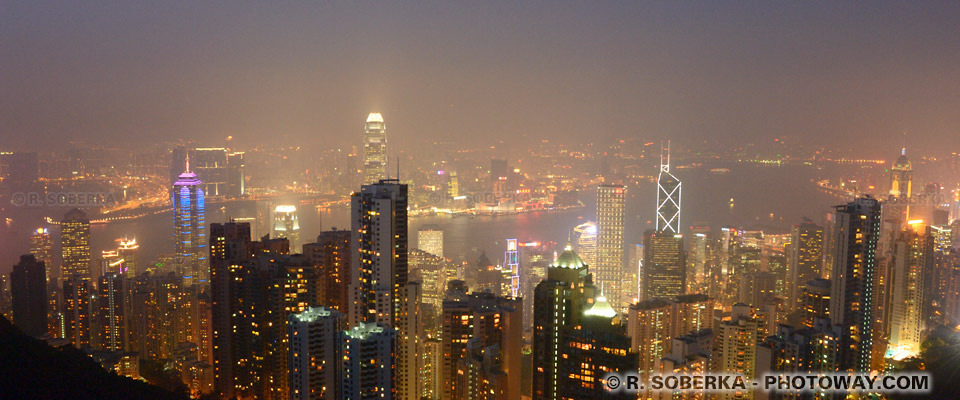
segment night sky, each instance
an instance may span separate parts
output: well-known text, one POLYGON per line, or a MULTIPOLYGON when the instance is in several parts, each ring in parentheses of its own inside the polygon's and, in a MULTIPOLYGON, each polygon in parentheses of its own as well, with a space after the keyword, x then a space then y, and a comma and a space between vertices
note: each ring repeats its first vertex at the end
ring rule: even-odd
POLYGON ((717 2, 388 2, 354 1, 255 2, 24 1, 0 0, 0 145, 4 149, 49 149, 72 140, 104 145, 117 140, 143 145, 162 138, 191 138, 200 144, 219 145, 228 134, 243 146, 272 143, 284 134, 292 145, 357 145, 366 113, 380 110, 386 117, 389 139, 400 146, 447 139, 478 145, 516 138, 583 142, 629 136, 660 138, 758 141, 784 135, 812 143, 834 143, 844 148, 862 148, 865 156, 889 157, 908 135, 910 146, 921 151, 955 150, 960 143, 960 2, 717 2))

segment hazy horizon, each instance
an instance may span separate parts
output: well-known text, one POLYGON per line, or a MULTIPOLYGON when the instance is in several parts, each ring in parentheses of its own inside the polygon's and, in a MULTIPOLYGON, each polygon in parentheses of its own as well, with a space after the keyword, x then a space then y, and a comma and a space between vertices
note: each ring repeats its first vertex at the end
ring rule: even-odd
POLYGON ((485 146, 500 140, 604 141, 622 137, 666 138, 691 142, 705 139, 746 142, 784 136, 810 144, 829 143, 880 158, 905 143, 921 151, 936 151, 960 143, 960 45, 960 3, 793 3, 582 3, 568 2, 482 3, 418 5, 363 2, 284 5, 268 4, 223 5, 189 2, 93 4, 45 1, 8 3, 0 7, 0 83, 0 146, 21 150, 57 148, 67 141, 144 144, 164 140, 190 139, 205 144, 220 144, 229 134, 238 146, 253 146, 283 138, 295 145, 347 147, 359 143, 363 119, 369 111, 383 112, 391 143, 449 140, 485 146))

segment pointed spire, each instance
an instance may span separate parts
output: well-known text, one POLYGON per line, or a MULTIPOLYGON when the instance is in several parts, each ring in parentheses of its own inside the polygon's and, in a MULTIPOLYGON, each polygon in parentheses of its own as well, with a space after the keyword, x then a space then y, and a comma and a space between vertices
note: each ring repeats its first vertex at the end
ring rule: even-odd
POLYGON ((666 157, 664 160, 664 149, 661 143, 661 164, 660 168, 662 172, 669 172, 670 166, 670 141, 668 139, 666 149, 666 157))
POLYGON ((902 147, 902 152, 900 153, 904 156, 906 156, 906 147, 904 147, 906 146, 902 147))
POLYGON ((189 153, 188 151, 186 155, 185 168, 185 172, 189 173, 190 171, 190 164, 189 153))

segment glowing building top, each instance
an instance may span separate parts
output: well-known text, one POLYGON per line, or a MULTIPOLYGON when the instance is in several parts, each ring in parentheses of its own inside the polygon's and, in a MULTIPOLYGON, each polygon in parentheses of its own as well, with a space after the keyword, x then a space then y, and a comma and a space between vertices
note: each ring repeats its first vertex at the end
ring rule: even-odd
POLYGON ((901 152, 901 156, 893 163, 890 172, 891 185, 889 195, 896 197, 911 197, 912 175, 912 165, 906 155, 906 148, 904 147, 901 152))
POLYGON ((364 172, 364 184, 370 184, 375 183, 382 179, 387 179, 387 159, 385 125, 383 117, 380 113, 370 113, 364 126, 364 148, 363 152, 364 172))
POLYGON ((370 113, 366 121, 368 123, 374 122, 383 123, 384 121, 382 116, 381 113, 370 113))

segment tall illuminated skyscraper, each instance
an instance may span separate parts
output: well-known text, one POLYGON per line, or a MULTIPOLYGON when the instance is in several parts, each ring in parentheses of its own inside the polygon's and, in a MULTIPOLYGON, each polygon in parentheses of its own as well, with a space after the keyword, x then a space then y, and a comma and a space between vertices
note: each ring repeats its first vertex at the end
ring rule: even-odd
POLYGON ((671 298, 684 294, 686 287, 686 266, 682 235, 669 232, 654 232, 648 231, 644 237, 644 247, 645 252, 642 283, 644 288, 641 294, 641 300, 652 300, 658 298, 671 298))
POLYGON ((824 233, 824 228, 811 222, 794 225, 792 238, 788 280, 789 296, 787 306, 791 310, 797 306, 801 288, 809 281, 820 278, 822 274, 824 233))
POLYGON ((370 113, 364 126, 364 184, 372 184, 377 182, 382 179, 387 179, 387 158, 385 125, 383 117, 380 113, 370 113))
POLYGON ((681 182, 670 171, 670 146, 668 141, 665 160, 661 155, 661 160, 660 171, 657 182, 657 208, 656 231, 680 234, 681 189, 681 182))
POLYGON ((60 225, 61 231, 61 251, 62 259, 61 276, 65 279, 77 275, 91 280, 90 225, 90 221, 86 214, 80 210, 75 208, 67 212, 60 225))
POLYGON ((351 265, 353 269, 349 286, 350 301, 348 315, 350 328, 359 327, 363 324, 377 324, 396 333, 396 357, 393 365, 397 397, 401 399, 417 399, 417 349, 420 338, 419 310, 420 284, 408 282, 408 252, 407 185, 400 184, 398 180, 381 180, 377 183, 363 185, 360 191, 352 195, 351 217, 352 225, 352 242, 357 247, 352 250, 351 265))
POLYGON ((900 233, 893 244, 893 267, 891 283, 889 289, 891 298, 889 314, 889 345, 885 356, 899 360, 907 357, 918 356, 920 352, 920 345, 923 339, 921 335, 924 327, 924 292, 926 291, 924 279, 933 265, 933 238, 926 233, 927 226, 917 222, 900 233))
POLYGON ((127 281, 122 273, 106 273, 99 278, 98 285, 98 307, 99 331, 100 341, 104 349, 114 351, 124 351, 127 345, 127 334, 124 302, 126 297, 127 289, 127 281))
POLYGON ((571 328, 581 324, 584 316, 584 311, 591 307, 599 293, 593 283, 592 275, 588 271, 588 267, 579 256, 568 247, 547 270, 547 278, 537 285, 534 295, 533 364, 533 381, 532 396, 534 400, 553 400, 561 397, 560 385, 563 373, 560 367, 560 360, 568 343, 565 333, 571 328))
POLYGON ((834 270, 832 275, 830 315, 833 324, 843 325, 848 346, 844 346, 841 369, 859 371, 870 371, 873 358, 875 311, 879 294, 875 290, 877 268, 876 247, 880 236, 881 214, 881 205, 875 198, 863 197, 847 204, 835 207, 836 223, 834 233, 834 270))
POLYGON ((890 179, 891 183, 890 190, 890 195, 896 198, 908 198, 911 196, 912 184, 912 165, 906 155, 906 148, 904 147, 901 152, 901 156, 895 161, 890 170, 890 179))
POLYGON ((177 272, 183 276, 202 281, 208 279, 207 258, 207 253, 204 192, 201 187, 202 183, 190 169, 190 161, 188 156, 186 162, 186 169, 174 184, 172 197, 174 220, 174 236, 176 263, 177 272))
POLYGON ((292 205, 278 205, 274 211, 274 218, 273 233, 275 238, 286 238, 290 244, 290 251, 293 253, 300 253, 300 227, 298 219, 297 210, 296 206, 292 205))
POLYGON ((62 311, 64 319, 66 338, 70 340, 74 346, 80 348, 90 344, 90 297, 92 293, 91 279, 90 222, 85 213, 78 209, 73 209, 66 214, 61 224, 61 247, 62 259, 63 295, 62 311))
POLYGON ((52 242, 51 237, 46 228, 38 228, 30 237, 30 241, 31 245, 30 249, 30 253, 35 256, 36 260, 45 263, 45 277, 47 281, 57 278, 54 267, 53 260, 52 242))
MULTIPOLYGON (((618 310, 622 309, 627 305, 622 302, 621 292, 624 281, 623 276, 623 243, 624 221, 625 189, 623 185, 613 185, 605 184, 598 187, 597 210, 597 251, 596 280, 595 284, 601 288, 609 303, 618 310)), ((632 299, 633 295, 626 295, 626 299, 632 299)))

